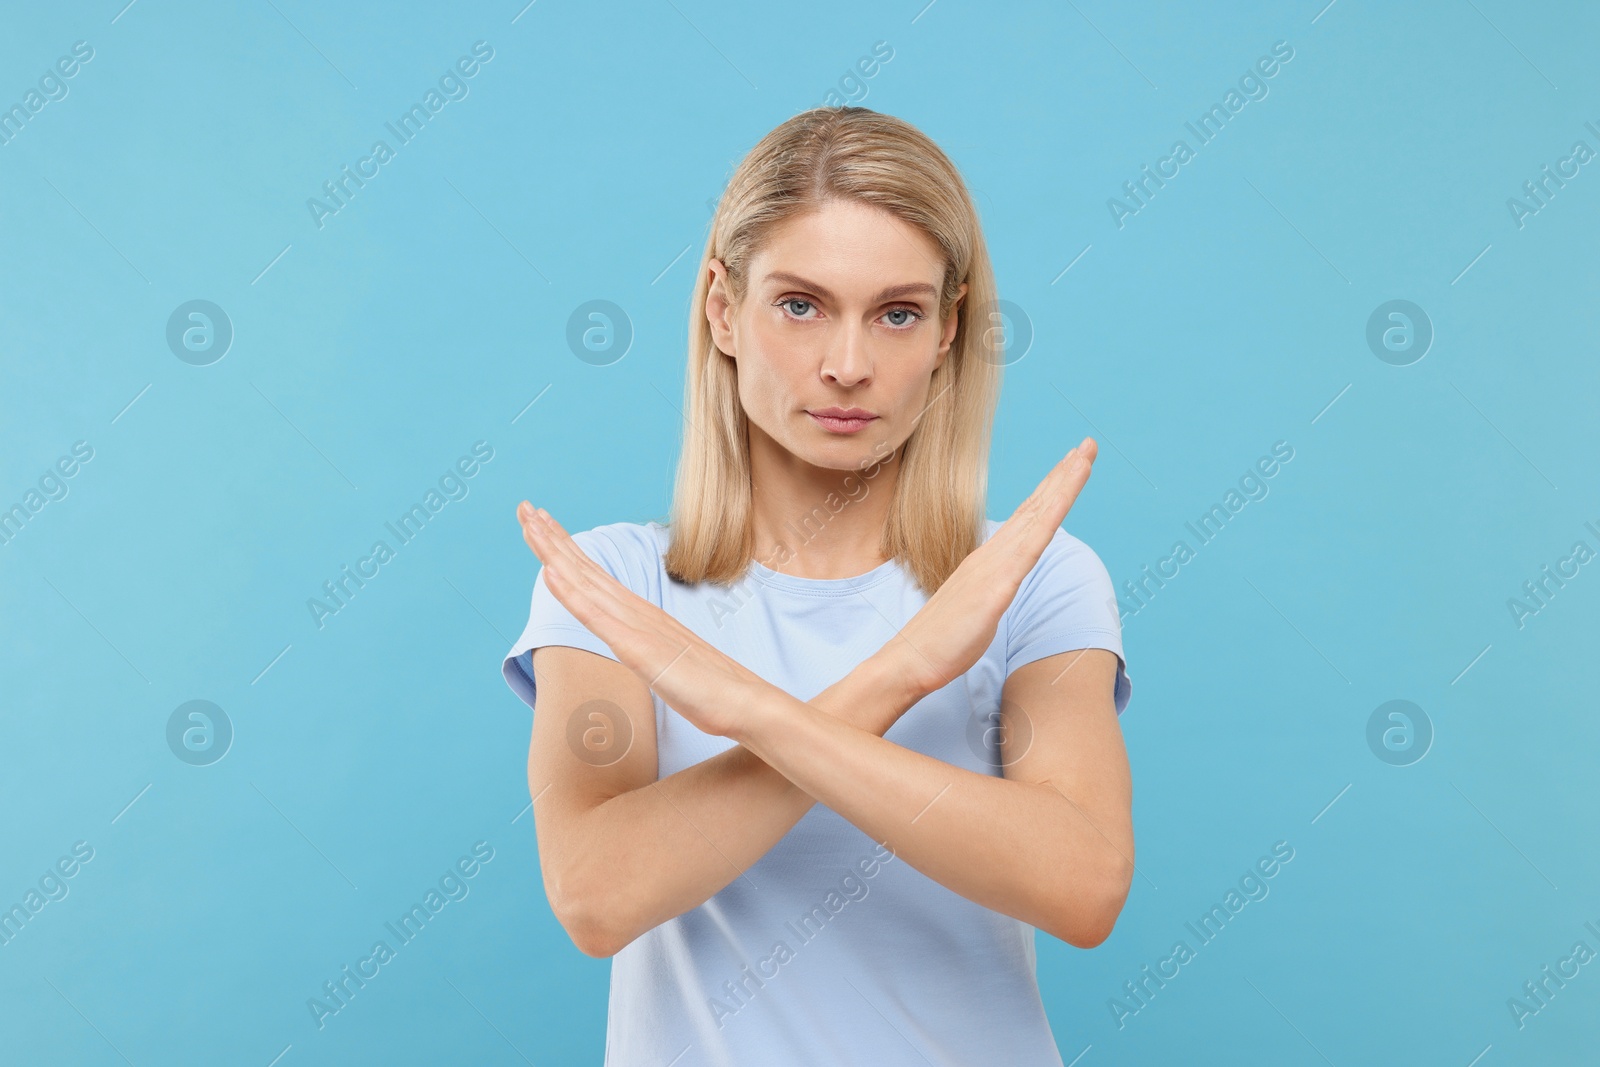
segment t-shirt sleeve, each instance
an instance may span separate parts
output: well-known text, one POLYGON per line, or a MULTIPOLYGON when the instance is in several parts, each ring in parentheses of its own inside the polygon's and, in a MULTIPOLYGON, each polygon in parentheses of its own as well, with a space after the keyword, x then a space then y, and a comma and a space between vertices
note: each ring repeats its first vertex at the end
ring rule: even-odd
MULTIPOLYGON (((531 710, 535 702, 535 685, 532 664, 532 649, 548 645, 559 645, 583 649, 614 660, 616 656, 605 643, 586 628, 547 588, 544 569, 541 565, 534 582, 528 620, 521 635, 502 661, 502 673, 509 687, 531 710)), ((639 591, 630 573, 628 554, 611 531, 602 527, 571 534, 574 542, 613 577, 635 591, 639 591)))
POLYGON ((1119 659, 1114 692, 1115 711, 1121 715, 1132 693, 1123 653, 1119 613, 1110 576, 1096 553, 1086 544, 1058 528, 1030 574, 1023 580, 1008 612, 1006 675, 1020 666, 1056 653, 1087 648, 1102 648, 1113 652, 1119 659))

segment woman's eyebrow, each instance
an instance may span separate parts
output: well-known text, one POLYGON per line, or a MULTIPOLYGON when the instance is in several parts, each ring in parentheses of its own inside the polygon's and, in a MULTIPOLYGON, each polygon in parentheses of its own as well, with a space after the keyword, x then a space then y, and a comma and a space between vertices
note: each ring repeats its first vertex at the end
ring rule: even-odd
MULTIPOLYGON (((913 295, 936 296, 938 292, 933 285, 926 283, 907 283, 885 288, 873 298, 872 303, 876 303, 891 299, 913 295)), ((812 291, 830 301, 836 301, 834 294, 818 284, 791 273, 778 271, 769 273, 766 277, 766 282, 779 282, 812 291)))

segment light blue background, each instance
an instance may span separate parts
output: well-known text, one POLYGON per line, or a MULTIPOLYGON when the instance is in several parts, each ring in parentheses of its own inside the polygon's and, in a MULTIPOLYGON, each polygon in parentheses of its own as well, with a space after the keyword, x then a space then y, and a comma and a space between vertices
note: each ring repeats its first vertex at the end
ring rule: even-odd
POLYGON ((1035 340, 1008 373, 993 449, 990 516, 1003 519, 1069 445, 1094 433, 1103 458, 1065 526, 1097 550, 1119 585, 1156 560, 1279 439, 1295 459, 1124 626, 1134 699, 1122 721, 1134 772, 1139 873, 1113 936, 1090 953, 1039 936, 1039 979, 1064 1059, 1080 1063, 1578 1064, 1596 1056, 1600 963, 1592 963, 1519 1031, 1505 1002, 1600 923, 1595 706, 1600 564, 1590 563, 1519 630, 1505 602, 1597 528, 1600 162, 1590 164, 1520 229, 1505 202, 1600 124, 1600 8, 1506 1, 1120 5, 570 3, 349 6, 278 0, 8 5, 0 41, 0 105, 10 107, 79 39, 95 56, 0 152, 0 506, 10 508, 80 439, 95 455, 0 553, 4 840, 0 905, 10 906, 79 839, 96 855, 0 954, 0 1023, 9 1063, 599 1063, 609 963, 580 955, 548 912, 524 775, 530 717, 500 679, 500 658, 522 626, 536 566, 512 513, 528 497, 572 528, 665 517, 679 437, 688 296, 714 199, 740 156, 768 129, 824 97, 878 40, 895 54, 851 99, 914 122, 948 150, 975 191, 1004 296, 1026 312, 1035 340), (306 1005, 478 840, 496 850, 469 887, 320 1031, 306 1005), (1271 887, 1119 1030, 1107 1005, 1280 839, 1296 850, 1271 887), (480 39, 495 58, 322 229, 305 205, 480 39), (1295 57, 1121 230, 1105 205, 1280 39, 1295 57), (495 458, 320 630, 305 605, 481 439, 495 458), (1367 316, 1391 298, 1420 304, 1437 334, 1420 362, 1393 367, 1366 346, 1367 316), (193 698, 220 704, 237 732, 225 759, 191 767, 167 747, 168 716, 193 698), (1391 767, 1367 747, 1367 718, 1391 698, 1418 703, 1436 732, 1421 762, 1391 767), (194 367, 167 348, 167 317, 192 298, 225 308, 236 334, 224 359, 194 367), (595 367, 567 347, 568 316, 595 298, 620 304, 635 333, 624 359, 595 367))

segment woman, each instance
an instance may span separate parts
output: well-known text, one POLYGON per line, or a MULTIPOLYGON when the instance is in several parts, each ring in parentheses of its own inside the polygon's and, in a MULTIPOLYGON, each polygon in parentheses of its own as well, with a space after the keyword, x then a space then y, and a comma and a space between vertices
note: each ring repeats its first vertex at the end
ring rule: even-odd
POLYGON ((1035 981, 1034 928, 1086 949, 1108 936, 1128 892, 1133 854, 1130 775, 1117 718, 1129 696, 1112 585, 1097 555, 1058 527, 1086 480, 1097 448, 1089 438, 1068 454, 1003 525, 984 517, 987 451, 1003 352, 985 311, 996 304, 994 280, 974 208, 954 165, 914 126, 860 107, 807 110, 772 130, 739 165, 718 205, 693 297, 683 442, 670 525, 617 522, 571 536, 541 509, 519 505, 523 536, 540 561, 528 626, 503 663, 506 681, 535 711, 528 773, 544 884, 554 913, 583 953, 612 957, 607 1065, 1061 1064, 1035 981))

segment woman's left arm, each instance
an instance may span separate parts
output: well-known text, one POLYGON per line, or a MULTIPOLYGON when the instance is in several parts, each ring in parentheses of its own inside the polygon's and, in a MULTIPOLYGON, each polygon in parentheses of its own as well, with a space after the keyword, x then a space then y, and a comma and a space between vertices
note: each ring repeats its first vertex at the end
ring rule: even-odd
POLYGON ((1021 920, 1079 948, 1095 947, 1108 937, 1127 896, 1134 868, 1130 770, 1113 701, 1117 656, 1106 649, 1083 649, 1049 656, 1017 668, 1007 677, 1002 694, 1002 778, 960 768, 860 729, 805 704, 775 686, 758 687, 748 711, 728 735, 923 874, 974 902, 1021 920))
MULTIPOLYGON (((1002 777, 970 771, 904 747, 801 701, 750 671, 656 606, 627 590, 585 555, 552 517, 524 502, 519 513, 531 547, 552 572, 551 590, 569 610, 665 701, 703 732, 734 739, 818 802, 828 806, 932 879, 985 907, 1013 916, 1078 947, 1094 947, 1108 936, 1125 900, 1133 871, 1130 774, 1113 701, 1117 657, 1107 649, 1083 649, 1045 657, 1011 671, 1002 690, 1002 777)), ((1098 446, 1089 437, 1060 461, 999 529, 965 559, 889 643, 860 663, 887 707, 905 709, 969 669, 991 643, 999 621, 1085 483, 1098 446)))

